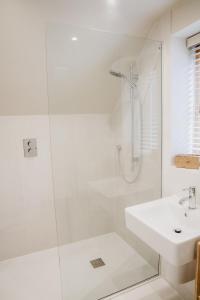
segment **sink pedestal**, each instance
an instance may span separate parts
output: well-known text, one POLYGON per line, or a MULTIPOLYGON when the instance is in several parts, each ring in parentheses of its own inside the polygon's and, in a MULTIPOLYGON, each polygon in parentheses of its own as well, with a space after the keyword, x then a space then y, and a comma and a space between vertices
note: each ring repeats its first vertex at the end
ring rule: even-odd
POLYGON ((161 272, 164 278, 166 278, 172 285, 175 284, 182 284, 186 283, 195 279, 195 275, 196 261, 194 260, 191 262, 181 266, 176 266, 172 265, 163 258, 161 258, 161 272))

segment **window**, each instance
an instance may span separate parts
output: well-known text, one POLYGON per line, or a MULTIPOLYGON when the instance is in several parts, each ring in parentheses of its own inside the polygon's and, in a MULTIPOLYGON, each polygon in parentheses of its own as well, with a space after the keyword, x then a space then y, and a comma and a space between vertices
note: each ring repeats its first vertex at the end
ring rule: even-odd
POLYGON ((191 124, 192 124, 190 132, 190 151, 191 153, 196 155, 200 155, 200 33, 196 35, 187 39, 187 45, 191 52, 192 63, 191 67, 190 76, 190 91, 191 117, 191 124))

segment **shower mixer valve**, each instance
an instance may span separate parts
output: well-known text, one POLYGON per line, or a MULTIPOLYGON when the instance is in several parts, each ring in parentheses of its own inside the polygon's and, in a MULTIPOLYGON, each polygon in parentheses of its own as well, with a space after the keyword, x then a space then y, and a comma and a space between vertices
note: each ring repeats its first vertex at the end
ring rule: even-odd
POLYGON ((23 139, 24 156, 25 157, 36 157, 37 155, 37 140, 34 138, 30 138, 32 139, 23 139))

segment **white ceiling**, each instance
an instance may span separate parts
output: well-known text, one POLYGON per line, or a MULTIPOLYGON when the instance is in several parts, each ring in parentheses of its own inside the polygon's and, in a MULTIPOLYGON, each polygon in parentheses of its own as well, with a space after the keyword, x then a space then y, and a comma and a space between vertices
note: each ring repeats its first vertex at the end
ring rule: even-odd
POLYGON ((145 36, 148 32, 154 21, 168 9, 179 1, 177 0, 56 0, 43 0, 40 2, 44 7, 46 12, 50 12, 52 18, 64 22, 89 27, 106 30, 113 32, 127 33, 138 36, 145 36))
POLYGON ((74 26, 78 25, 82 27, 93 28, 105 30, 110 32, 127 33, 134 36, 146 36, 152 25, 155 21, 162 13, 176 2, 176 0, 17 0, 15 1, 0 1, 0 31, 2 39, 2 43, 0 61, 1 69, 0 76, 1 80, 0 97, 1 110, 0 114, 9 115, 14 115, 46 113, 48 110, 46 91, 45 45, 46 22, 73 24, 74 26))
POLYGON ((51 112, 57 113, 61 112, 74 113, 101 113, 110 112, 113 108, 113 106, 120 93, 120 81, 110 76, 109 71, 113 63, 119 58, 131 56, 137 57, 138 53, 141 49, 142 40, 135 38, 128 38, 126 42, 121 35, 106 34, 102 32, 85 31, 82 27, 105 30, 110 32, 125 33, 135 36, 146 36, 156 19, 167 9, 174 4, 177 0, 56 0, 41 0, 44 6, 43 11, 48 13, 47 17, 49 21, 59 22, 57 26, 55 24, 49 25, 47 40, 49 87, 50 105, 51 112), (78 36, 78 41, 74 43, 70 40, 72 36, 78 36), (73 24, 72 28, 67 24, 73 24))

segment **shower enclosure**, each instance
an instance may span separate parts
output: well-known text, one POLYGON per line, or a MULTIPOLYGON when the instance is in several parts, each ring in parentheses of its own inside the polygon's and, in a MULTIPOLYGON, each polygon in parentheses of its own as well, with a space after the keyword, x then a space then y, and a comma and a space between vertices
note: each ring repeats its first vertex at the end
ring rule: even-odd
POLYGON ((49 24, 46 41, 49 102, 49 113, 51 136, 51 146, 58 242, 58 247, 61 275, 63 300, 95 300, 100 299, 132 286, 157 275, 159 266, 159 256, 126 228, 124 211, 126 207, 153 200, 161 197, 161 46, 160 42, 118 34, 86 29, 64 24, 49 24))

